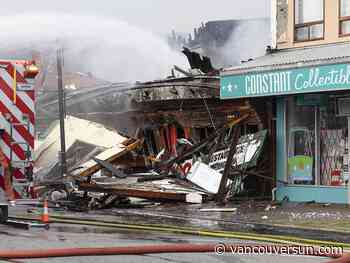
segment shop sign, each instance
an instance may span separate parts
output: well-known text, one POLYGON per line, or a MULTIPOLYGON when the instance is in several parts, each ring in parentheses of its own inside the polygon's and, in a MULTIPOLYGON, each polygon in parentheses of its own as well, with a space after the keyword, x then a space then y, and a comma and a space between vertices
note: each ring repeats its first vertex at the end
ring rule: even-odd
POLYGON ((219 172, 223 172, 229 152, 229 148, 225 149, 220 151, 214 152, 210 158, 209 163, 209 167, 219 172))
MULTIPOLYGON (((262 147, 266 139, 267 135, 267 130, 263 130, 253 134, 249 134, 241 136, 236 146, 236 150, 233 158, 232 167, 238 167, 245 166, 249 168, 255 166, 259 157, 262 147)), ((210 156, 209 161, 209 167, 219 172, 223 172, 225 168, 226 163, 229 153, 230 149, 227 148, 222 150, 215 152, 210 156)))
POLYGON ((320 92, 324 91, 345 90, 350 89, 350 64, 334 64, 315 67, 307 67, 285 70, 258 72, 260 73, 251 73, 239 75, 230 75, 221 77, 220 90, 220 98, 224 99, 250 97, 268 96, 294 94, 320 92))

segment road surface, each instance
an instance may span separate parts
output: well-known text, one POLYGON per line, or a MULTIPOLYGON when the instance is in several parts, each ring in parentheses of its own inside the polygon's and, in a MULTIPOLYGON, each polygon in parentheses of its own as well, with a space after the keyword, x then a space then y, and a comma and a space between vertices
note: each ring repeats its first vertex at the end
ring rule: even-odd
MULTIPOLYGON (((0 245, 1 249, 35 249, 54 248, 77 247, 103 247, 118 246, 141 245, 167 244, 172 243, 218 243, 222 242, 233 243, 243 243, 247 241, 203 237, 184 235, 178 235, 166 233, 158 233, 138 231, 129 231, 104 229, 100 229, 76 226, 59 225, 49 230, 36 229, 28 230, 21 230, 6 226, 0 226, 0 245)), ((134 262, 166 263, 173 262, 179 263, 206 262, 235 262, 239 263, 262 262, 289 262, 293 263, 304 262, 324 262, 328 259, 311 257, 273 256, 259 256, 235 255, 228 253, 221 255, 216 255, 213 253, 195 254, 156 254, 137 256, 103 256, 62 258, 17 260, 14 262, 26 262, 37 263, 41 262, 98 263, 110 263, 121 262, 125 263, 134 262)))

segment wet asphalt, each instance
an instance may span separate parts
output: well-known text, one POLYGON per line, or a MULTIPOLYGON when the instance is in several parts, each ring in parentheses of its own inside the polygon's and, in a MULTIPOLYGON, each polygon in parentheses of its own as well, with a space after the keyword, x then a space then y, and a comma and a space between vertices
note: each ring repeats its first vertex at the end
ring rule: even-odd
MULTIPOLYGON (((1 249, 34 249, 57 248, 88 247, 106 247, 117 246, 146 245, 180 243, 218 243, 222 242, 233 243, 245 243, 245 241, 229 239, 223 239, 202 237, 186 235, 182 235, 137 231, 131 231, 117 230, 111 231, 107 229, 101 229, 97 231, 93 228, 77 226, 70 226, 65 225, 61 227, 59 225, 49 230, 40 229, 22 230, 0 225, 0 245, 1 249)), ((91 262, 96 263, 103 262, 108 263, 121 262, 125 263, 132 262, 168 262, 186 263, 193 262, 278 262, 289 262, 293 263, 304 262, 324 262, 328 259, 311 257, 273 256, 258 256, 236 255, 228 253, 221 255, 216 255, 213 253, 197 253, 195 254, 160 254, 120 256, 102 256, 38 259, 20 259, 11 262, 58 262, 87 263, 91 262)), ((0 261, 1 262, 10 262, 6 261, 0 261)))

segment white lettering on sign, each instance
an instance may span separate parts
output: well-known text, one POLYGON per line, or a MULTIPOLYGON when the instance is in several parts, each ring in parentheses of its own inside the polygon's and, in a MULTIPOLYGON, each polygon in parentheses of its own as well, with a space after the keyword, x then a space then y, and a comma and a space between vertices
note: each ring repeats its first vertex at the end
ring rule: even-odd
POLYGON ((328 73, 321 75, 320 72, 320 68, 310 69, 309 73, 308 78, 304 78, 304 74, 301 73, 296 76, 294 87, 297 90, 301 90, 313 88, 318 88, 331 86, 336 85, 340 85, 349 84, 350 82, 350 68, 348 65, 347 70, 342 69, 329 71, 328 73))
POLYGON ((333 70, 326 72, 321 72, 320 68, 311 68, 305 72, 294 75, 292 80, 292 71, 276 72, 261 74, 249 75, 245 77, 245 91, 246 95, 254 96, 255 95, 272 94, 285 93, 291 91, 292 87, 296 91, 302 91, 310 89, 329 88, 330 86, 350 84, 350 65, 346 69, 342 68, 338 70, 333 69, 333 70))
POLYGON ((235 166, 242 165, 246 163, 250 162, 255 155, 259 148, 261 144, 261 141, 257 140, 253 140, 251 141, 242 143, 237 145, 237 149, 235 154, 234 157, 235 162, 234 163, 235 166))
POLYGON ((270 93, 283 93, 287 92, 291 90, 291 74, 290 70, 285 72, 279 72, 263 74, 253 75, 246 76, 245 81, 245 89, 246 95, 256 95, 270 93))
POLYGON ((218 151, 212 154, 209 161, 209 167, 211 167, 213 169, 219 171, 217 172, 222 172, 224 169, 228 154, 229 154, 229 149, 225 149, 225 150, 218 151))

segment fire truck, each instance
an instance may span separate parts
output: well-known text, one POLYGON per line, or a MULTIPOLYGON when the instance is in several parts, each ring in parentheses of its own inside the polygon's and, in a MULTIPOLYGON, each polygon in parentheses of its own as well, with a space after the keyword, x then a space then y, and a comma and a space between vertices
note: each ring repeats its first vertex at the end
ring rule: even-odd
POLYGON ((0 187, 5 191, 8 198, 13 199, 28 197, 33 194, 30 190, 33 173, 33 160, 32 158, 34 150, 35 132, 35 99, 34 82, 39 70, 34 61, 20 60, 0 60, 0 162, 1 166, 0 171, 0 187))

